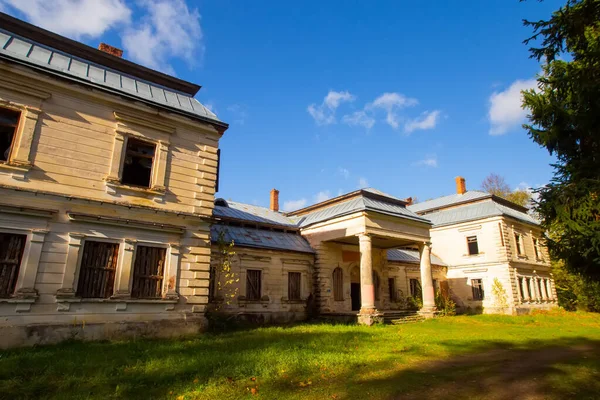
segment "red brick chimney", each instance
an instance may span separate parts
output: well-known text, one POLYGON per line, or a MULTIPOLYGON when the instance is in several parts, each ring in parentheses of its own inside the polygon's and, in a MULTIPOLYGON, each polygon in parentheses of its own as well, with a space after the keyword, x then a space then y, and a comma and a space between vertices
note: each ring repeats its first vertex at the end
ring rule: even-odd
POLYGON ((273 211, 279 211, 279 191, 276 189, 272 189, 270 193, 270 209, 273 211))
POLYGON ((406 199, 405 200, 407 204, 408 205, 412 205, 413 203, 413 198, 411 197, 409 197, 406 199))
POLYGON ((105 43, 101 43, 98 47, 99 50, 117 57, 122 58, 123 52, 123 50, 109 45, 105 43))
POLYGON ((457 194, 463 194, 467 191, 466 188, 466 183, 465 178, 458 176, 455 178, 456 184, 456 190, 457 194))

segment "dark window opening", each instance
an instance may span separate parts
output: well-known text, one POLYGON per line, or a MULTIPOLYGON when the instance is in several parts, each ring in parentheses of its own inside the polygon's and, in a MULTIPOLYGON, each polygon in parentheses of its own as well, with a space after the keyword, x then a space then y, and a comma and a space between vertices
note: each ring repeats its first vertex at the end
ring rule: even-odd
POLYGON ((115 243, 111 243, 90 241, 86 241, 84 246, 77 289, 77 296, 84 298, 109 298, 113 293, 116 267, 117 265, 119 245, 115 243))
POLYGON ((130 185, 150 188, 153 163, 156 147, 156 145, 133 138, 128 138, 127 142, 126 151, 122 174, 122 183, 130 185))
POLYGON ((162 293, 164 267, 166 256, 166 249, 162 248, 145 246, 137 246, 135 258, 132 290, 131 294, 133 298, 162 298, 162 293))
POLYGON ((4 109, 0 109, 0 161, 5 162, 9 161, 11 151, 17 126, 20 118, 20 113, 15 111, 4 109))
POLYGON ((374 271, 373 272, 372 276, 374 291, 374 299, 375 301, 379 301, 380 299, 380 279, 378 274, 374 271))
POLYGON ((0 233, 0 298, 5 298, 10 297, 14 293, 24 249, 26 241, 26 236, 4 233, 0 233))
POLYGON ((479 254, 478 243, 477 236, 469 236, 471 237, 467 237, 468 250, 468 254, 471 255, 475 255, 479 254))
POLYGON ((541 257, 540 256, 539 242, 539 239, 535 238, 533 239, 534 249, 535 256, 538 261, 541 257))
POLYGON ((288 272, 288 300, 301 300, 301 273, 297 272, 288 272))
POLYGON ((246 299, 256 301, 261 299, 261 289, 262 271, 258 270, 247 270, 246 289, 246 299))
POLYGON ((337 301, 342 301, 343 299, 343 273, 342 268, 338 267, 334 269, 333 274, 333 284, 334 300, 337 301))
POLYGON ((398 300, 397 298, 397 294, 395 282, 395 278, 388 278, 388 285, 389 295, 390 301, 394 302, 398 300))
POLYGON ((421 298, 422 296, 422 292, 421 285, 418 279, 410 279, 409 284, 410 282, 410 291, 411 297, 416 298, 421 298))
POLYGON ((483 300, 484 298, 484 291, 483 286, 482 279, 473 279, 471 280, 472 288, 473 300, 483 300))
POLYGON ((519 234, 515 234, 514 237, 515 237, 516 249, 518 255, 522 255, 523 253, 522 248, 521 235, 519 234))

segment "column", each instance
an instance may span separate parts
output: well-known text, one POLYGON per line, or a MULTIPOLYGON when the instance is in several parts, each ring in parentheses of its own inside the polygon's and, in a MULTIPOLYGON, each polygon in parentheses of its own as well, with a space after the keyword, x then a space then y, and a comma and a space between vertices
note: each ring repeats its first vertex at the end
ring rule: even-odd
POLYGON ((430 256, 431 254, 431 242, 425 242, 420 247, 420 265, 421 279, 423 302, 423 306, 419 313, 427 317, 433 317, 436 310, 434 293, 431 262, 430 256))
POLYGON ((84 234, 74 233, 69 233, 69 244, 66 263, 63 278, 62 286, 58 290, 56 294, 57 299, 64 298, 70 298, 75 296, 76 280, 77 270, 81 247, 85 236, 84 234))
POLYGON ((372 261, 372 240, 370 236, 366 234, 359 234, 360 264, 361 290, 361 308, 358 317, 359 324, 368 325, 369 326, 381 321, 380 315, 375 308, 375 302, 373 276, 372 261))

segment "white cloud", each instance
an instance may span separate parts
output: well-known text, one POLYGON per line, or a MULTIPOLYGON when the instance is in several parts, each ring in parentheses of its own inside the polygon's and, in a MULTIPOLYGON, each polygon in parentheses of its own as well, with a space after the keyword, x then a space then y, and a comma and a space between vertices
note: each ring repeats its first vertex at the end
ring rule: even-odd
POLYGON ((355 96, 348 92, 349 91, 338 92, 330 90, 320 105, 314 104, 316 103, 311 104, 307 107, 307 111, 313 118, 318 125, 329 125, 336 122, 335 113, 340 104, 344 102, 351 102, 355 100, 355 96))
POLYGON ((423 159, 413 163, 413 166, 421 166, 437 168, 438 164, 437 156, 435 154, 433 155, 428 155, 423 159))
POLYGON ((308 201, 304 198, 296 200, 285 201, 283 205, 283 210, 286 211, 292 211, 300 209, 306 206, 307 202, 308 201))
POLYGON ((400 118, 397 112, 401 109, 419 104, 416 99, 407 97, 401 94, 394 92, 386 92, 374 100, 373 102, 366 105, 365 110, 379 108, 386 111, 386 121, 392 128, 397 129, 400 124, 400 118))
POLYGON ((232 122, 240 125, 244 125, 245 121, 248 116, 248 112, 246 106, 242 104, 234 104, 227 107, 227 110, 232 114, 233 118, 232 117, 232 122))
POLYGON ((0 6, 9 7, 20 12, 33 24, 54 32, 79 40, 84 37, 97 38, 106 31, 119 25, 129 23, 132 12, 123 0, 0 0, 0 6))
POLYGON ((424 112, 419 118, 408 120, 404 127, 405 132, 410 133, 416 130, 425 130, 434 128, 437 124, 440 113, 440 110, 435 110, 431 112, 424 112))
POLYGON ((170 57, 177 57, 185 60, 192 66, 198 56, 203 57, 204 47, 202 40, 203 35, 200 24, 200 15, 197 9, 189 10, 184 0, 140 0, 139 4, 147 13, 140 23, 133 24, 126 29, 122 36, 122 42, 127 55, 133 60, 155 69, 161 70, 172 74, 174 69, 165 61, 170 57))
POLYGON ((350 171, 348 169, 341 167, 339 167, 338 170, 339 174, 340 174, 345 178, 343 179, 348 179, 350 175, 350 171))
POLYGON ((501 135, 506 133, 512 129, 519 127, 524 121, 528 112, 522 108, 522 96, 521 91, 529 89, 536 88, 537 82, 534 78, 527 80, 517 80, 510 85, 506 90, 499 92, 494 92, 489 99, 490 106, 488 116, 491 126, 489 131, 490 135, 501 135))
POLYGON ((373 117, 367 114, 364 110, 360 110, 355 112, 351 114, 344 115, 342 118, 342 122, 350 126, 362 126, 367 129, 371 129, 374 125, 376 121, 373 117))
POLYGON ((365 188, 369 187, 369 184, 366 178, 362 177, 360 179, 359 177, 358 185, 359 189, 365 188))
POLYGON ((314 196, 314 201, 315 203, 319 203, 330 199, 331 197, 330 191, 326 190, 327 191, 322 191, 318 193, 314 196))

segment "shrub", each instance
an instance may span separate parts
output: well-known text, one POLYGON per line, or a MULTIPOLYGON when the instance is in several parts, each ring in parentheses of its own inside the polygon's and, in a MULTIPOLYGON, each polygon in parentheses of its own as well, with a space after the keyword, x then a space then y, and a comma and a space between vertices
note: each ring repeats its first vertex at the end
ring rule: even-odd
POLYGON ((435 304, 439 315, 446 316, 452 316, 456 314, 456 303, 452 300, 448 294, 441 291, 437 291, 435 298, 435 304))

